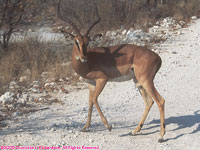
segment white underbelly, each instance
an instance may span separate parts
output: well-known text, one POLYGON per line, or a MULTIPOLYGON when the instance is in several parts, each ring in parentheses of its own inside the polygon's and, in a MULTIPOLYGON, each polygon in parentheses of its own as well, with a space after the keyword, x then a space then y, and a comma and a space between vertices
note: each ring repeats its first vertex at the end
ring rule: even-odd
POLYGON ((133 75, 131 74, 127 74, 129 75, 126 75, 115 78, 108 80, 111 82, 122 82, 133 79, 133 75))
MULTIPOLYGON (((128 73, 130 74, 123 75, 116 78, 111 78, 107 81, 110 82, 122 82, 130 80, 134 78, 134 72, 132 70, 128 73)), ((96 84, 94 80, 91 80, 85 79, 86 82, 93 85, 97 85, 96 84)))

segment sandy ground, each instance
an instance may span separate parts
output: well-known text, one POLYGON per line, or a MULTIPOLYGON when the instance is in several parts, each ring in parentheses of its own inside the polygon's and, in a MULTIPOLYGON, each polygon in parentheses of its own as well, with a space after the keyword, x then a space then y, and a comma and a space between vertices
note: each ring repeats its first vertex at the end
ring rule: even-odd
POLYGON ((63 105, 59 104, 51 105, 49 109, 39 111, 16 117, 9 121, 7 127, 0 130, 0 146, 21 146, 21 149, 27 146, 36 148, 52 146, 68 149, 84 149, 83 145, 88 148, 96 148, 106 150, 127 150, 125 149, 144 150, 172 150, 177 149, 184 150, 188 149, 193 150, 199 149, 200 145, 200 90, 199 86, 200 82, 200 29, 200 20, 196 20, 187 28, 180 30, 180 35, 172 37, 162 44, 156 45, 154 49, 159 53, 163 61, 162 66, 155 79, 155 84, 159 92, 166 100, 165 110, 166 114, 166 129, 165 142, 159 144, 157 141, 159 137, 160 124, 158 106, 154 104, 145 123, 142 131, 136 136, 127 136, 121 137, 119 136, 127 133, 136 127, 142 115, 144 108, 143 100, 140 95, 132 81, 128 81, 120 83, 108 83, 99 98, 99 102, 102 109, 110 124, 113 124, 113 130, 110 132, 106 130, 101 121, 96 109, 93 110, 92 125, 89 132, 84 133, 80 131, 86 121, 88 105, 88 91, 87 86, 83 84, 84 88, 82 90, 71 92, 68 94, 58 94, 57 97, 63 101, 63 105))

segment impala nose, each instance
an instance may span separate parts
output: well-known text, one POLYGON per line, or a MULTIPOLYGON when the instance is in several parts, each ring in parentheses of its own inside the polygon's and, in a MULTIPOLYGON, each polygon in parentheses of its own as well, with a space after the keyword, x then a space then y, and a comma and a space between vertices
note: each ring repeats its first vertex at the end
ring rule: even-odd
POLYGON ((88 61, 86 57, 82 57, 84 58, 80 58, 80 59, 82 63, 86 63, 88 61))

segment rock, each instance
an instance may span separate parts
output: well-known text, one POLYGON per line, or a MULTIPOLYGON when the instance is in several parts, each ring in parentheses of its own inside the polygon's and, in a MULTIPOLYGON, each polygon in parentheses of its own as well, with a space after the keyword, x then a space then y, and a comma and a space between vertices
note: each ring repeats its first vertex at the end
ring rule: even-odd
POLYGON ((103 138, 103 142, 107 142, 104 136, 103 138))
POLYGON ((26 93, 22 94, 22 96, 20 96, 24 99, 27 99, 28 100, 30 96, 29 94, 24 94, 26 93))
POLYGON ((48 78, 49 74, 48 72, 43 72, 41 75, 42 78, 48 78))
POLYGON ((83 81, 83 77, 80 76, 79 79, 79 81, 83 81))
POLYGON ((35 84, 34 83, 33 88, 39 88, 40 87, 39 84, 35 84))
POLYGON ((28 80, 28 77, 26 76, 22 76, 21 78, 20 76, 19 82, 24 82, 28 80))
POLYGON ((192 16, 191 18, 192 20, 196 20, 198 18, 196 16, 192 16))
POLYGON ((172 54, 177 54, 177 52, 175 51, 173 51, 172 54))
POLYGON ((55 131, 56 131, 56 128, 53 128, 50 130, 55 131))
POLYGON ((9 89, 13 90, 19 88, 19 87, 16 81, 11 81, 9 87, 9 89))
POLYGON ((32 84, 35 85, 39 85, 41 83, 38 81, 33 81, 32 84))
POLYGON ((56 127, 57 129, 58 125, 55 123, 54 123, 50 126, 52 127, 56 127))
POLYGON ((187 23, 183 21, 179 21, 179 23, 181 26, 182 27, 187 23))
POLYGON ((57 84, 55 82, 51 82, 50 85, 50 86, 55 87, 57 84))
POLYGON ((37 24, 38 27, 41 27, 41 23, 39 21, 37 24))
POLYGON ((10 103, 12 104, 8 104, 5 106, 9 109, 7 110, 15 110, 13 109, 17 108, 18 105, 15 103, 10 103))
POLYGON ((154 29, 158 29, 160 27, 158 26, 153 26, 154 29))
POLYGON ((83 111, 87 111, 87 108, 85 107, 81 110, 83 111))
POLYGON ((74 135, 74 138, 78 137, 76 136, 78 135, 74 135))
POLYGON ((17 95, 17 99, 21 98, 21 94, 19 93, 17 93, 16 97, 17 95))
POLYGON ((28 101, 33 102, 34 101, 34 97, 32 96, 31 95, 28 99, 28 101))
POLYGON ((40 97, 41 98, 38 98, 39 103, 40 102, 44 101, 44 99, 40 97))
POLYGON ((182 32, 178 31, 177 30, 176 35, 180 35, 181 33, 182 32))
POLYGON ((20 115, 20 113, 18 112, 16 112, 11 115, 14 117, 16 117, 20 115))
POLYGON ((127 41, 128 39, 133 40, 137 39, 137 37, 135 33, 133 32, 128 31, 127 34, 127 39, 128 37, 127 41))
POLYGON ((76 73, 74 73, 74 76, 78 76, 78 74, 76 73))
POLYGON ((70 78, 66 77, 65 79, 68 83, 70 80, 70 78))
POLYGON ((10 104, 14 101, 14 94, 10 92, 8 92, 4 93, 0 98, 0 101, 3 105, 10 104))
POLYGON ((65 146, 66 144, 63 140, 61 143, 62 146, 65 146))
POLYGON ((63 27, 64 26, 57 26, 57 30, 61 30, 63 27))
POLYGON ((57 80, 54 78, 48 78, 45 82, 47 83, 54 82, 57 80))
POLYGON ((10 84, 10 86, 16 86, 17 84, 17 82, 15 81, 11 81, 10 84))
POLYGON ((89 139, 89 142, 92 143, 94 142, 94 139, 89 139))
POLYGON ((73 131, 71 130, 67 131, 70 133, 73 133, 73 131))
POLYGON ((24 76, 31 76, 31 70, 30 69, 26 69, 24 73, 23 72, 24 76))
POLYGON ((39 90, 35 88, 31 88, 30 90, 34 93, 39 93, 39 90))
POLYGON ((59 82, 63 82, 65 81, 61 78, 60 77, 59 82))
POLYGON ((45 86, 46 87, 50 87, 50 83, 45 83, 44 87, 45 86))
POLYGON ((177 24, 176 27, 176 29, 180 29, 181 27, 181 25, 177 24))
POLYGON ((24 98, 20 98, 19 97, 18 102, 24 105, 26 105, 27 101, 28 100, 24 98))
POLYGON ((126 28, 123 32, 122 30, 122 35, 125 35, 127 32, 126 28))

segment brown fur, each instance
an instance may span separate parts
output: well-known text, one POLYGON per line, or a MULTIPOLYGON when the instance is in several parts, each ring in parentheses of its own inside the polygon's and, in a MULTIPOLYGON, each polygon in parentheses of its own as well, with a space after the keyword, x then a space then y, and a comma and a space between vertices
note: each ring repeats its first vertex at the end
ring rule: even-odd
POLYGON ((153 80, 157 72, 161 66, 161 58, 154 52, 147 48, 129 44, 107 47, 99 47, 91 49, 87 48, 88 43, 87 37, 76 37, 75 39, 72 56, 72 64, 73 68, 78 74, 87 79, 93 83, 89 85, 90 93, 89 104, 88 119, 83 129, 84 131, 90 126, 91 122, 91 116, 92 112, 93 104, 95 105, 101 117, 102 121, 110 131, 112 127, 108 124, 107 120, 103 114, 98 103, 97 99, 107 82, 108 81, 131 74, 132 70, 134 73, 132 77, 139 88, 141 94, 144 100, 145 106, 145 110, 141 120, 136 129, 131 133, 135 134, 140 131, 142 127, 150 109, 153 104, 154 99, 158 105, 160 111, 161 127, 161 138, 165 135, 164 116, 164 100, 157 91, 154 86, 153 80), (79 46, 76 44, 79 43, 79 46))

